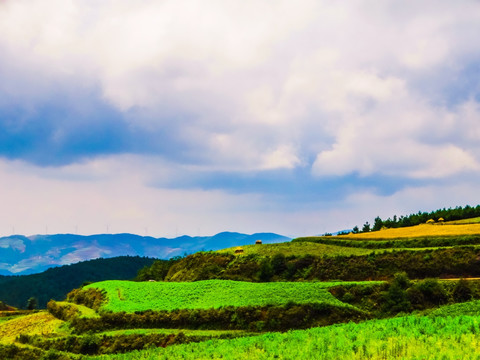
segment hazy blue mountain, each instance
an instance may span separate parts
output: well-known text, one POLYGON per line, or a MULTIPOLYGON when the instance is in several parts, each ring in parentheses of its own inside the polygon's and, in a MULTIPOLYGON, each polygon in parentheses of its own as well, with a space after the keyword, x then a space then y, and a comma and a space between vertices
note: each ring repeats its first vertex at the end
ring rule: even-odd
POLYGON ((133 256, 144 256, 165 259, 202 250, 214 250, 241 245, 254 244, 256 240, 261 240, 265 243, 271 243, 288 241, 289 238, 274 233, 259 233, 250 235, 233 232, 223 232, 213 236, 201 237, 182 236, 175 238, 157 238, 132 234, 102 234, 86 236, 69 234, 41 235, 28 236, 16 235, 0 238, 0 275, 22 275, 42 272, 50 267, 65 265, 98 258, 107 258, 126 255, 133 256))

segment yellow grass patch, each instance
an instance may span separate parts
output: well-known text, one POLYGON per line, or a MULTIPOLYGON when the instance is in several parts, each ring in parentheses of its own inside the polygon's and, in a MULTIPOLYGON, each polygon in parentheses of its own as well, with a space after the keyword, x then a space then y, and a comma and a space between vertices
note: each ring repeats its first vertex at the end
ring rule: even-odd
POLYGON ((41 312, 33 314, 19 317, 0 324, 0 342, 7 343, 14 341, 17 336, 21 334, 32 335, 38 334, 41 335, 48 335, 57 332, 57 330, 63 323, 63 321, 56 318, 47 312, 41 312))
POLYGON ((387 229, 373 232, 354 234, 350 234, 343 236, 339 236, 339 238, 355 238, 368 239, 372 238, 377 239, 383 238, 387 239, 392 238, 407 238, 414 237, 437 236, 473 235, 480 234, 480 224, 470 224, 450 225, 447 223, 443 224, 421 224, 416 226, 408 227, 387 229))

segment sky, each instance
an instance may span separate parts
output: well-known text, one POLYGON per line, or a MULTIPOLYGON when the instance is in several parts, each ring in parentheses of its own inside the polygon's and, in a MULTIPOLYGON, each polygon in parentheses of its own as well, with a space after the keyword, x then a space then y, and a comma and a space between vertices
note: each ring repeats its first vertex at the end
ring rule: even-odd
POLYGON ((0 0, 0 235, 69 233, 88 234, 129 232, 148 236, 211 235, 222 231, 273 232, 293 237, 344 230, 374 219, 480 203, 480 27, 480 1, 391 1, 354 0, 350 1, 188 0, 0 0))

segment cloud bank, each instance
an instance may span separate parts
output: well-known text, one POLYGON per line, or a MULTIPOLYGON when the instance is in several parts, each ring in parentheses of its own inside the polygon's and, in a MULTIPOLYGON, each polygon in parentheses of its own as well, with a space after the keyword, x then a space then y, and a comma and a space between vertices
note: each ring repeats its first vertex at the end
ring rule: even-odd
POLYGON ((154 232, 156 236, 171 235, 179 231, 195 235, 228 230, 281 232, 291 236, 334 231, 374 217, 480 202, 480 196, 473 190, 479 179, 480 161, 480 65, 480 43, 475 39, 480 31, 480 3, 471 0, 459 4, 448 1, 371 2, 358 0, 344 4, 328 1, 208 1, 115 1, 7 0, 0 3, 0 168, 4 205, 0 232, 39 233, 48 226, 55 232, 72 232, 75 227, 86 233, 111 231, 154 232))

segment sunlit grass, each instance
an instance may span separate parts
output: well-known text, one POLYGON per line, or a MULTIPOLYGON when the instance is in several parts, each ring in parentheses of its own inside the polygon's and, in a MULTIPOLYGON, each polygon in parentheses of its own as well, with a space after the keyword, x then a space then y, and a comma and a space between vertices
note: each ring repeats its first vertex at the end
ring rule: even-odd
MULTIPOLYGON (((253 359, 359 359, 452 359, 479 359, 478 350, 480 346, 480 318, 468 316, 446 317, 429 317, 409 316, 390 319, 367 321, 359 324, 351 323, 311 329, 291 331, 286 333, 270 333, 253 337, 239 338, 231 340, 212 340, 204 342, 170 346, 164 349, 152 349, 144 351, 138 351, 122 355, 109 355, 108 359, 128 360, 153 359, 224 359, 228 360, 253 359)), ((93 357, 87 359, 107 359, 107 357, 93 357)))
POLYGON ((59 332, 61 327, 64 323, 63 321, 56 318, 47 312, 43 311, 35 314, 20 316, 5 322, 0 323, 0 342, 7 343, 14 341, 17 336, 21 334, 28 335, 50 335, 59 332))
MULTIPOLYGON (((243 251, 243 255, 247 255, 256 254, 262 256, 273 256, 280 253, 286 256, 295 255, 295 256, 310 255, 319 256, 328 255, 326 256, 335 255, 366 255, 373 252, 375 250, 370 249, 350 248, 333 245, 320 244, 305 242, 301 243, 291 242, 287 242, 283 243, 270 244, 256 245, 252 245, 242 246, 243 251)), ((220 253, 224 253, 235 254, 236 247, 216 251, 220 253)))
POLYGON ((339 239, 343 238, 348 239, 383 239, 406 238, 436 236, 474 235, 480 234, 480 223, 452 225, 446 224, 425 224, 409 227, 387 229, 373 232, 368 232, 364 233, 343 235, 338 237, 339 239))
POLYGON ((133 312, 151 310, 200 309, 218 308, 226 306, 250 306, 281 305, 289 302, 300 303, 324 303, 340 307, 351 306, 341 302, 328 292, 327 289, 342 282, 282 282, 256 283, 226 280, 207 280, 194 282, 156 282, 106 281, 88 285, 86 288, 92 287, 106 291, 107 303, 101 307, 105 310, 133 312))

